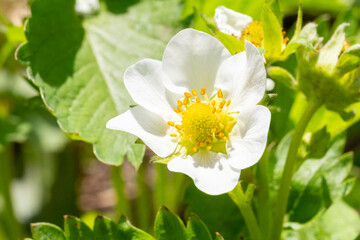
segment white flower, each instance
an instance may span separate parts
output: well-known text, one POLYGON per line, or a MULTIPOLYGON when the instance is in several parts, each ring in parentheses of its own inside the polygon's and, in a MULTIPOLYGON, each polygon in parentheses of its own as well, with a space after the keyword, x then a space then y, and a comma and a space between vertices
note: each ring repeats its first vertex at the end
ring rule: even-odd
POLYGON ((171 158, 167 166, 170 171, 185 173, 193 179, 196 186, 206 194, 217 195, 231 191, 237 184, 241 169, 251 166, 259 160, 265 148, 270 120, 270 113, 267 108, 256 104, 262 99, 265 89, 266 74, 262 58, 258 50, 249 42, 245 42, 245 51, 235 55, 231 56, 228 50, 216 39, 208 34, 191 29, 185 29, 172 38, 165 50, 162 62, 149 59, 142 60, 128 68, 124 75, 124 83, 133 100, 139 105, 110 120, 107 124, 107 128, 128 132, 137 136, 159 156, 171 158))
MULTIPOLYGON (((257 21, 253 21, 253 20, 250 16, 236 12, 223 6, 221 6, 217 8, 216 7, 215 12, 214 19, 219 30, 219 31, 229 35, 235 36, 242 41, 248 40, 257 47, 263 47, 263 28, 261 23, 257 21)), ((271 91, 274 89, 275 85, 274 81, 268 78, 266 84, 266 90, 271 91)), ((265 56, 263 56, 264 63, 266 63, 265 56)))
POLYGON ((222 6, 215 8, 215 13, 214 18, 217 26, 219 30, 220 31, 229 35, 233 35, 240 39, 241 35, 241 34, 244 28, 250 24, 253 20, 250 16, 243 14, 227 8, 223 6, 222 6))

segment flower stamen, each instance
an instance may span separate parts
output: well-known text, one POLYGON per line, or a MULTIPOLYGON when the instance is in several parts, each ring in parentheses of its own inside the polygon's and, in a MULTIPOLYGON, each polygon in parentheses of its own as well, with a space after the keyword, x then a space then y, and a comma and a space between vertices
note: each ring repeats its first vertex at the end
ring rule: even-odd
MULTIPOLYGON (((193 88, 191 91, 192 95, 188 92, 184 93, 185 98, 181 100, 177 100, 178 106, 173 110, 181 116, 181 122, 177 123, 169 121, 168 124, 178 132, 179 144, 187 149, 187 154, 194 154, 200 150, 204 150, 218 152, 226 152, 228 138, 229 134, 236 122, 236 119, 233 114, 227 113, 228 107, 232 101, 223 99, 223 93, 221 89, 217 91, 216 95, 212 97, 211 102, 206 93, 206 86, 200 90, 200 96, 193 88), (199 98, 202 96, 203 99, 199 98)), ((173 132, 170 136, 176 136, 173 132)))

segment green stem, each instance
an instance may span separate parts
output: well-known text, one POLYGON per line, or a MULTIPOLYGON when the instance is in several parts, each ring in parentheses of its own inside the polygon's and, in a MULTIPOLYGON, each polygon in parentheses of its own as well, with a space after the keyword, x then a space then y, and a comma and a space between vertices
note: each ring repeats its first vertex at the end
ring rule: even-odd
POLYGON ((166 165, 162 164, 157 164, 155 165, 156 173, 155 181, 154 196, 155 199, 154 204, 154 212, 157 213, 157 212, 161 206, 166 204, 166 188, 168 183, 168 179, 167 174, 166 165))
POLYGON ((269 188, 268 165, 268 153, 266 149, 265 152, 263 156, 257 165, 258 182, 259 202, 258 206, 259 208, 258 215, 260 228, 263 234, 264 240, 268 238, 271 227, 271 220, 270 202, 270 198, 269 194, 270 192, 269 188))
POLYGON ((115 167, 115 166, 111 168, 112 172, 111 176, 113 184, 116 194, 117 201, 116 202, 116 212, 117 218, 119 218, 121 214, 125 214, 125 216, 131 219, 134 219, 129 215, 131 214, 130 203, 125 193, 125 186, 123 178, 121 172, 122 168, 120 167, 115 167))
POLYGON ((138 170, 137 175, 137 197, 135 202, 136 206, 135 210, 136 214, 136 222, 138 223, 138 227, 148 232, 152 230, 151 227, 151 221, 150 221, 152 217, 151 215, 153 211, 152 212, 151 205, 149 204, 151 201, 151 196, 150 198, 151 191, 148 186, 146 182, 146 174, 148 167, 147 162, 144 162, 138 170))
POLYGON ((248 228, 252 240, 260 240, 262 239, 261 232, 254 214, 250 201, 251 201, 251 197, 248 196, 253 194, 251 193, 254 189, 254 185, 249 184, 245 195, 240 184, 238 184, 231 193, 229 191, 229 195, 240 210, 245 220, 245 222, 248 228), (249 191, 250 193, 248 194, 249 191))
POLYGON ((2 224, 7 236, 11 239, 16 239, 20 238, 21 234, 22 234, 20 226, 14 214, 11 194, 10 193, 10 188, 12 177, 12 172, 11 157, 9 153, 6 148, 4 150, 0 149, 0 199, 2 196, 2 206, 0 209, 0 224, 2 224))
POLYGON ((281 180, 279 191, 277 197, 274 219, 273 231, 271 239, 275 240, 280 239, 283 224, 284 216, 286 211, 290 189, 291 179, 293 174, 296 161, 297 157, 298 149, 307 126, 310 121, 312 117, 322 104, 314 101, 310 101, 307 107, 304 111, 297 125, 293 134, 288 152, 284 169, 281 180))

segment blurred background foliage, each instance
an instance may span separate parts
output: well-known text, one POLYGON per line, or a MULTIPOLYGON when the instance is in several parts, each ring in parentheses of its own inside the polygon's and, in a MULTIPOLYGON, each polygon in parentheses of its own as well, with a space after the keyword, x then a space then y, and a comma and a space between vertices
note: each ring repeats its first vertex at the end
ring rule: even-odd
MULTIPOLYGON (((165 205, 185 221, 193 212, 201 218, 215 238, 215 232, 220 232, 225 239, 237 239, 248 234, 242 216, 228 195, 208 196, 196 189, 190 179, 184 175, 171 173, 162 165, 148 163, 152 152, 132 143, 134 139, 111 132, 103 133, 106 121, 120 111, 124 111, 131 103, 121 83, 123 71, 138 59, 148 57, 160 59, 164 48, 172 35, 182 28, 189 27, 209 31, 199 13, 212 17, 216 6, 224 5, 259 20, 264 0, 245 1, 195 0, 172 1, 138 0, 126 1, 104 0, 99 7, 86 14, 80 11, 75 14, 73 1, 47 0, 33 0, 33 28, 25 35, 23 25, 31 14, 27 0, 0 0, 0 239, 9 240, 30 237, 30 222, 49 222, 62 227, 64 214, 78 216, 91 227, 96 216, 100 214, 118 220, 123 212, 136 226, 152 234, 155 216, 160 206, 165 205), (95 105, 79 105, 72 111, 64 112, 74 100, 68 93, 86 86, 90 77, 98 75, 98 83, 89 90, 84 99, 97 99, 108 98, 122 103, 119 108, 109 107, 110 114, 101 112, 100 117, 92 126, 95 130, 88 131, 88 126, 78 124, 77 120, 90 112, 95 105), (15 60, 15 52, 20 44, 30 39, 41 43, 40 38, 49 38, 44 52, 37 51, 36 44, 20 52, 20 60, 29 66, 32 71, 27 75, 25 67, 15 60), (96 57, 97 65, 81 76, 74 77, 67 71, 69 62, 77 66, 93 63, 96 57), (96 97, 96 90, 109 86, 108 80, 115 84, 115 89, 121 91, 119 100, 110 93, 96 97), (46 75, 61 74, 65 77, 55 84, 46 82, 46 75), (69 82, 63 94, 56 97, 57 86, 65 81, 69 82), (77 45, 71 51, 71 60, 61 53, 75 41, 77 45), (109 152, 104 138, 115 139, 114 149, 109 152), (44 66, 56 69, 52 73, 42 72, 44 66), (104 77, 100 75, 104 69, 113 75, 104 77), (98 48, 91 48, 90 44, 97 44, 98 48), (79 110, 83 115, 77 117, 79 110)), ((360 104, 356 103, 348 109, 357 109, 357 114, 349 121, 345 121, 334 113, 322 108, 310 123, 300 154, 306 163, 299 168, 294 176, 288 209, 291 222, 286 233, 288 239, 315 239, 319 236, 334 239, 353 239, 360 233, 360 104), (315 147, 316 155, 310 155, 315 147)), ((276 81, 274 92, 279 95, 269 104, 273 114, 267 152, 270 178, 270 199, 274 195, 284 162, 292 130, 299 117, 306 100, 301 94, 276 81)), ((303 0, 304 23, 315 21, 318 25, 318 32, 326 41, 341 22, 348 22, 352 25, 346 29, 346 38, 352 44, 360 42, 360 2, 356 0, 303 0)), ((297 14, 298 0, 280 0, 280 7, 283 14, 283 27, 289 37, 293 33, 297 14)), ((275 63, 295 75, 296 59, 293 54, 287 61, 275 63)), ((243 171, 241 177, 244 183, 254 182, 257 166, 243 171)), ((261 203, 255 201, 258 211, 261 216, 261 203)), ((255 195, 261 195, 261 189, 257 189, 255 195)))

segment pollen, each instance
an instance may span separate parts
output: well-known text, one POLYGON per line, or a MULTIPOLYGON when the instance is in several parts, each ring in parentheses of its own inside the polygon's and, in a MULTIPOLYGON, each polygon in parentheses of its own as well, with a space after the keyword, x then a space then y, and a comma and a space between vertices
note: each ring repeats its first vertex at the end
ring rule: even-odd
POLYGON ((187 92, 184 93, 185 97, 190 98, 191 98, 191 94, 187 92))
POLYGON ((218 90, 214 96, 208 97, 206 93, 206 87, 200 88, 200 94, 199 96, 195 89, 191 89, 191 95, 188 91, 184 93, 185 98, 177 100, 177 106, 173 109, 182 119, 174 122, 170 121, 166 123, 170 126, 174 128, 170 136, 179 139, 179 145, 183 146, 186 150, 187 154, 194 154, 199 151, 203 151, 226 152, 227 144, 229 138, 229 134, 236 122, 236 117, 233 115, 239 113, 228 113, 228 108, 231 103, 230 100, 223 99, 224 97, 222 90, 218 90), (178 134, 174 134, 175 130, 178 134), (225 110, 222 109, 226 106, 225 110), (214 146, 215 143, 216 149, 214 146))
POLYGON ((256 46, 257 47, 263 47, 263 44, 264 36, 262 23, 258 21, 254 21, 250 23, 242 30, 240 41, 241 40, 244 44, 245 40, 246 40, 250 42, 256 46))
POLYGON ((193 96, 197 96, 197 93, 193 88, 192 91, 193 96))
POLYGON ((205 95, 206 93, 206 87, 205 87, 201 89, 201 95, 205 95))

